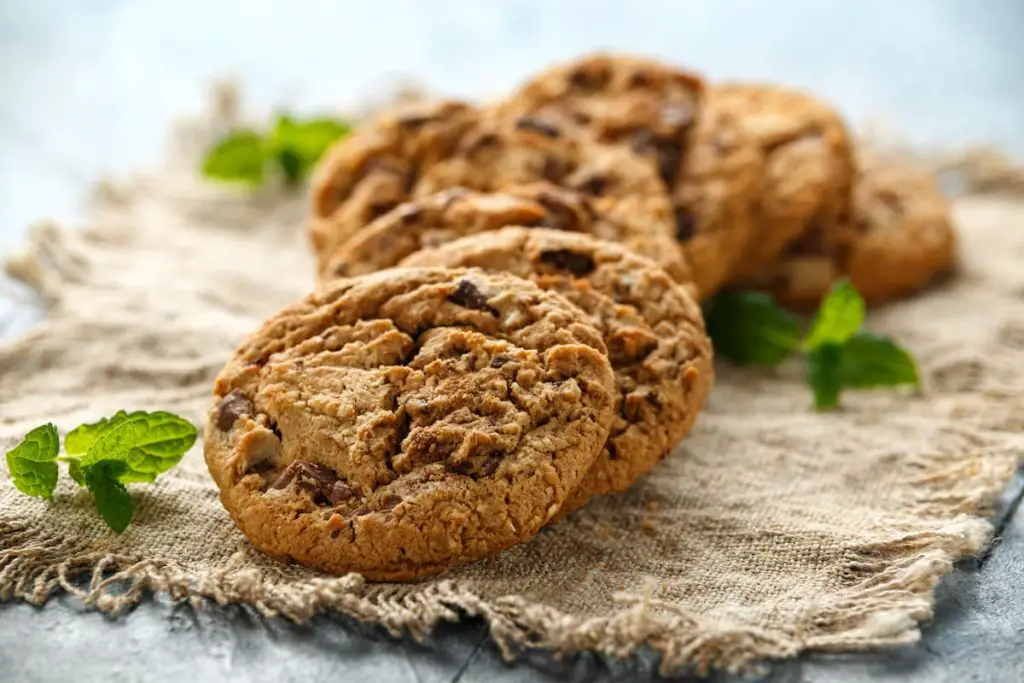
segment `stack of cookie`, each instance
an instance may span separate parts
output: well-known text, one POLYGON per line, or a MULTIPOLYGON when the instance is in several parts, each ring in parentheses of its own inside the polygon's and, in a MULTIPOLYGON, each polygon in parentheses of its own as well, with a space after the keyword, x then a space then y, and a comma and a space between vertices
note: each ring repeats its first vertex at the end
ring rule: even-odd
POLYGON ((713 383, 712 353, 698 304, 724 287, 760 288, 797 307, 813 305, 837 277, 846 274, 873 304, 913 290, 952 265, 955 238, 940 194, 926 177, 886 161, 855 161, 842 120, 825 106, 801 94, 760 86, 705 86, 699 77, 641 57, 596 55, 546 71, 498 104, 484 107, 453 101, 418 103, 381 115, 330 150, 321 163, 313 192, 310 235, 318 260, 320 286, 312 295, 272 317, 244 343, 218 377, 205 442, 206 459, 227 509, 253 544, 269 554, 334 572, 357 571, 372 579, 411 579, 485 557, 524 540, 596 496, 621 492, 653 468, 691 428, 713 383))

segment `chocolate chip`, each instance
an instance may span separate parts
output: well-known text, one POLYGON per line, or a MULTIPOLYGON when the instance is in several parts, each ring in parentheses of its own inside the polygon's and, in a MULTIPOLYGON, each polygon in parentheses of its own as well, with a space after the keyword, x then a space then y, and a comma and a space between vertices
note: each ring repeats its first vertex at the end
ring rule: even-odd
POLYGON ((488 132, 469 139, 460 152, 465 155, 470 155, 478 151, 489 147, 493 147, 500 144, 500 138, 495 132, 488 132))
POLYGON ((333 266, 332 271, 333 276, 338 277, 345 277, 348 273, 348 264, 343 261, 337 263, 333 266))
POLYGON ((574 122, 580 125, 586 126, 593 122, 593 118, 588 113, 582 112, 577 111, 572 113, 571 117, 574 122))
POLYGON ((295 488, 310 494, 316 504, 325 505, 331 503, 330 497, 338 480, 337 474, 331 469, 320 464, 302 461, 294 461, 288 465, 273 485, 273 489, 282 489, 294 484, 295 488))
POLYGON ((610 179, 606 176, 599 174, 594 174, 589 177, 577 183, 576 188, 580 191, 595 196, 602 196, 611 184, 610 179))
POLYGON ((547 250, 540 253, 540 261, 553 266, 562 270, 566 270, 577 276, 583 276, 592 272, 595 268, 595 262, 591 256, 568 249, 559 249, 555 250, 547 250))
POLYGON ((697 231, 697 223, 696 216, 691 212, 684 210, 677 210, 675 214, 676 230, 676 240, 684 242, 693 238, 697 231))
POLYGON ((269 352, 265 351, 248 363, 250 364, 259 367, 263 366, 268 362, 270 354, 269 352))
POLYGON ((239 417, 251 415, 253 411, 253 404, 241 390, 235 389, 227 394, 218 402, 216 410, 216 426, 223 431, 229 431, 239 417))
POLYGON ((610 79, 610 73, 607 68, 601 67, 583 66, 569 75, 569 81, 571 85, 582 89, 597 90, 605 87, 608 83, 610 79))
POLYGON ((509 357, 502 355, 498 355, 491 359, 489 365, 491 368, 498 369, 502 367, 510 361, 509 357))
POLYGON ((520 130, 527 130, 536 132, 548 138, 557 139, 562 135, 561 130, 551 122, 536 116, 522 116, 516 120, 515 127, 520 130))
POLYGON ((395 201, 382 201, 380 202, 374 202, 368 205, 367 209, 369 217, 372 219, 380 216, 392 210, 397 204, 395 201))
POLYGON ((634 132, 630 139, 630 147, 639 154, 653 154, 657 157, 659 174, 670 187, 675 186, 679 169, 682 153, 678 142, 674 139, 659 138, 653 131, 647 128, 641 128, 634 132))
POLYGON ((448 296, 448 300, 460 306, 471 309, 485 311, 496 317, 500 315, 498 311, 488 304, 487 298, 473 283, 464 279, 459 281, 454 292, 448 296))
POLYGON ((629 78, 628 84, 630 88, 642 88, 650 85, 652 81, 651 76, 646 72, 641 70, 633 73, 629 78))
POLYGON ((549 157, 545 160, 542 172, 543 177, 550 182, 557 183, 565 176, 568 170, 564 160, 554 157, 549 157))
POLYGON ((340 480, 335 482, 327 493, 326 496, 331 503, 336 505, 352 498, 355 494, 353 490, 346 484, 340 480))
POLYGON ((402 498, 400 496, 393 494, 388 494, 381 502, 381 506, 380 511, 384 512, 392 510, 402 502, 402 498))

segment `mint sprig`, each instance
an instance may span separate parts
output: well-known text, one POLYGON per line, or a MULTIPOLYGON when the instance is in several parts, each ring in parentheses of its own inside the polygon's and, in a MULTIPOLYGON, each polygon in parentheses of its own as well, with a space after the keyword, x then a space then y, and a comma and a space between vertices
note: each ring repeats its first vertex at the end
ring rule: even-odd
POLYGON ((351 129, 345 122, 327 118, 316 118, 308 120, 299 120, 282 113, 276 119, 269 132, 263 133, 250 129, 239 129, 227 135, 212 146, 203 162, 202 169, 204 175, 212 179, 255 187, 263 184, 269 175, 276 173, 290 186, 297 186, 307 177, 327 148, 335 141, 347 135, 351 129))
POLYGON ((59 456, 60 442, 55 425, 47 424, 30 431, 21 443, 5 455, 15 487, 24 493, 50 500, 58 480, 58 460, 68 463, 68 475, 79 485, 91 491, 100 516, 119 534, 129 525, 134 509, 134 504, 125 484, 154 481, 158 475, 174 467, 197 440, 196 428, 186 420, 167 412, 120 412, 94 423, 83 424, 68 433, 64 441, 65 456, 59 456))
POLYGON ((906 385, 918 386, 920 382, 917 367, 910 353, 885 336, 863 330, 866 306, 862 297, 847 279, 835 283, 822 302, 810 328, 801 341, 798 321, 793 316, 779 307, 767 294, 746 292, 720 294, 706 307, 706 322, 716 353, 739 364, 750 365, 777 365, 799 349, 804 354, 805 376, 814 394, 815 405, 819 410, 838 406, 842 389, 868 389, 906 385))

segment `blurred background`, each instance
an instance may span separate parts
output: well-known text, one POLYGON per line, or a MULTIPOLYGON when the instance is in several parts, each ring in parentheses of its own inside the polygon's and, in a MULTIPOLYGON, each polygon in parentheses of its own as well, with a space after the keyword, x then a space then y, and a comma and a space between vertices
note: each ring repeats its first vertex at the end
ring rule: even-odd
POLYGON ((1016 156, 1024 153, 1024 54, 1019 41, 1024 28, 1024 3, 1020 0, 774 0, 287 0, 0 0, 0 251, 15 246, 28 221, 44 217, 72 220, 80 197, 99 174, 125 172, 159 158, 171 119, 203 105, 211 79, 230 75, 241 81, 249 107, 311 112, 359 101, 387 89, 400 79, 412 79, 439 93, 468 97, 495 96, 548 63, 601 47, 653 54, 720 79, 758 79, 807 88, 839 108, 855 126, 879 119, 914 145, 952 147, 989 142, 1016 156))

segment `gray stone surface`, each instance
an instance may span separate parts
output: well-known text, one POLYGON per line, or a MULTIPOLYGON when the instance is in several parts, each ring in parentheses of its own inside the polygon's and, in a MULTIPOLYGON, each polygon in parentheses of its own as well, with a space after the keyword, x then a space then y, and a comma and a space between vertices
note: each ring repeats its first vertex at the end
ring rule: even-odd
MULTIPOLYGON (((302 0, 279 3, 239 0, 37 0, 0 3, 0 250, 13 248, 28 221, 41 217, 74 218, 77 201, 95 175, 146 164, 159 154, 169 119, 201 101, 203 80, 230 71, 242 77, 256 107, 292 106, 311 110, 371 93, 388 74, 417 74, 442 92, 460 95, 495 94, 547 61, 599 46, 660 54, 718 77, 766 78, 811 88, 842 108, 854 122, 880 116, 920 144, 990 142, 1024 154, 1024 53, 1018 45, 1024 26, 1024 5, 1017 0, 924 0, 841 2, 710 0, 613 2, 609 0, 513 0, 494 3, 302 0)), ((478 622, 449 627, 425 644, 401 642, 346 620, 323 617, 304 627, 263 619, 246 610, 207 607, 197 612, 156 599, 113 622, 62 597, 39 609, 21 603, 0 604, 0 683, 76 681, 434 681, 650 680, 656 667, 648 656, 629 663, 603 662, 590 655, 559 663, 540 653, 513 667, 505 665, 478 622)), ((872 655, 809 658, 776 664, 764 680, 792 682, 883 681, 1024 682, 1024 514, 1011 515, 1024 487, 1020 475, 1000 505, 1001 541, 988 557, 967 561, 939 586, 936 616, 919 645, 872 655)), ((24 294, 0 281, 0 336, 11 336, 39 317, 39 310, 13 301, 24 294)))

